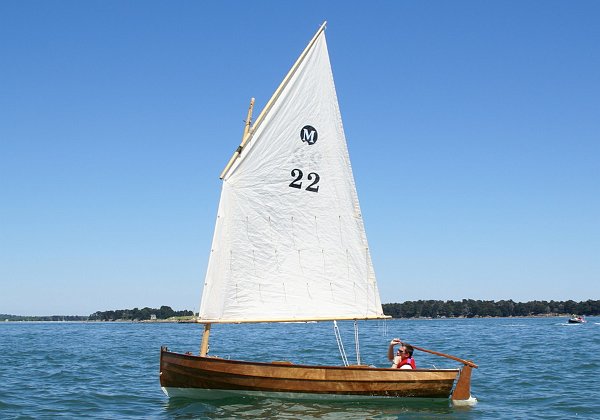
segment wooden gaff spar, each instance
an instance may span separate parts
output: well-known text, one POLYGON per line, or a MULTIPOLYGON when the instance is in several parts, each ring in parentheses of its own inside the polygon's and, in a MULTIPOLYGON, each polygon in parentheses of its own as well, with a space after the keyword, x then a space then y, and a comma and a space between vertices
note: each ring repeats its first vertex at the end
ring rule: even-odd
POLYGON ((241 143, 221 174, 223 185, 198 322, 205 324, 199 356, 172 352, 163 346, 160 359, 160 384, 166 395, 211 399, 240 395, 301 399, 305 398, 346 399, 411 397, 436 398, 451 398, 456 402, 471 402, 470 379, 474 363, 441 353, 414 347, 462 363, 462 369, 425 369, 407 370, 360 365, 346 366, 299 365, 288 362, 266 363, 224 359, 207 355, 211 324, 239 323, 357 320, 387 319, 383 313, 352 172, 328 55, 323 23, 252 125, 251 121, 254 98, 250 104, 241 143))

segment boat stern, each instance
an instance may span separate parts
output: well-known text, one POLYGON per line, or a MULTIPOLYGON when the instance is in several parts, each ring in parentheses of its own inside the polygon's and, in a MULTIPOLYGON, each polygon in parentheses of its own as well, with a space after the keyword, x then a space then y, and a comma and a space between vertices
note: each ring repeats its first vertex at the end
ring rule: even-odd
POLYGON ((465 364, 462 368, 457 382, 451 397, 452 403, 459 406, 464 405, 473 405, 477 403, 477 399, 471 396, 471 375, 473 367, 477 368, 477 365, 473 364, 465 364))

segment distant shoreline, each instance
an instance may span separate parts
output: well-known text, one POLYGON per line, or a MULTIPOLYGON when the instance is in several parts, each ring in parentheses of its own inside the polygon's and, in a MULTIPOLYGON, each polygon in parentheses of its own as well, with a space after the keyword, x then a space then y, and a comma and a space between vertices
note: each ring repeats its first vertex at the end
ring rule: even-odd
MULTIPOLYGON (((0 318, 0 322, 9 322, 18 323, 23 322, 66 323, 197 323, 196 319, 167 319, 145 320, 118 319, 116 320, 100 320, 78 319, 62 320, 34 319, 37 317, 27 316, 29 317, 22 317, 28 319, 14 319, 0 318)), ((42 319, 47 317, 38 317, 42 319)))
MULTIPOLYGON (((575 314, 590 316, 600 315, 600 300, 591 300, 576 302, 572 300, 562 301, 552 301, 539 300, 524 302, 516 302, 512 300, 502 300, 498 301, 486 300, 463 299, 459 301, 426 300, 406 301, 399 303, 386 303, 381 305, 383 314, 394 319, 440 319, 505 318, 558 317, 569 317, 575 314)), ((141 308, 108 310, 95 312, 88 316, 69 315, 35 316, 20 316, 0 313, 0 321, 36 321, 59 322, 77 321, 90 322, 146 322, 195 323, 199 313, 189 310, 175 311, 171 307, 162 305, 159 309, 147 307, 141 308)))
MULTIPOLYGON (((195 319, 168 319, 146 320, 110 320, 106 321, 102 320, 49 320, 35 319, 17 320, 3 319, 0 323, 118 323, 137 323, 146 324, 169 323, 202 324, 195 319)), ((415 320, 419 321, 442 320, 454 320, 477 319, 518 319, 541 318, 571 318, 573 314, 549 314, 546 315, 512 316, 488 316, 458 317, 418 317, 396 318, 391 318, 388 320, 415 320)), ((35 317, 26 317, 30 319, 35 317)))

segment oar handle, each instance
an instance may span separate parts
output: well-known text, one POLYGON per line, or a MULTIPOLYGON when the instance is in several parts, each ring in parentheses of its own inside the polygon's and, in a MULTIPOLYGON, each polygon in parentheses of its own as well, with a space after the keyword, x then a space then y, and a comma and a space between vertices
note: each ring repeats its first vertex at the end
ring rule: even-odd
MULTIPOLYGON (((448 358, 462 363, 465 365, 470 366, 478 369, 478 365, 471 361, 466 360, 450 355, 431 350, 426 349, 410 344, 414 349, 425 352, 433 354, 439 356, 448 358)), ((409 344, 407 343, 401 343, 404 344, 409 344)))

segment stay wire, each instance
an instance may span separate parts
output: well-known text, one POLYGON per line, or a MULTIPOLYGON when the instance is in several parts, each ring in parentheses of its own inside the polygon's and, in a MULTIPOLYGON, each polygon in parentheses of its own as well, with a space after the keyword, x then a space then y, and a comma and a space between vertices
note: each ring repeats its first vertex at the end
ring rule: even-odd
POLYGON ((336 339, 341 356, 344 366, 348 366, 349 365, 342 341, 340 332, 336 320, 334 320, 334 331, 336 339))

